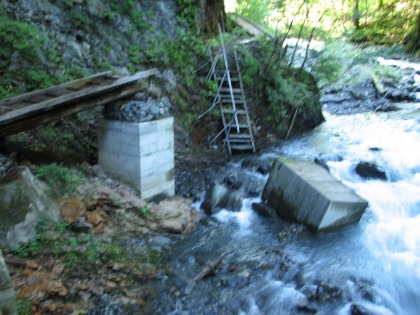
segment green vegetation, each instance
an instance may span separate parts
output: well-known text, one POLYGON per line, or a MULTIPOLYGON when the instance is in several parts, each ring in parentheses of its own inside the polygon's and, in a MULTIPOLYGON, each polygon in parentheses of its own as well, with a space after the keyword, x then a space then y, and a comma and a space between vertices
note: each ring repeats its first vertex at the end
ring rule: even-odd
POLYGON ((30 315, 32 314, 32 310, 31 310, 33 302, 30 300, 17 299, 17 311, 18 315, 30 315))
POLYGON ((52 188, 55 193, 60 193, 66 195, 64 196, 74 195, 78 186, 82 183, 83 179, 83 175, 78 171, 53 163, 51 164, 38 166, 35 170, 36 176, 42 180, 46 181, 48 185, 52 188))
POLYGON ((61 54, 55 42, 53 42, 35 26, 21 21, 14 20, 9 18, 2 7, 0 9, 0 41, 2 48, 0 51, 0 71, 2 75, 0 78, 0 99, 8 98, 21 93, 41 88, 43 88, 85 75, 85 72, 76 65, 63 62, 61 54))
POLYGON ((145 219, 149 217, 151 213, 151 211, 149 207, 149 205, 147 205, 145 206, 137 209, 137 212, 140 217, 145 218, 145 219))
POLYGON ((307 113, 312 113, 316 118, 314 123, 316 124, 322 121, 321 109, 318 88, 314 77, 303 69, 290 67, 286 58, 284 50, 274 42, 261 39, 257 43, 252 46, 241 46, 239 51, 244 84, 248 96, 252 96, 252 103, 259 106, 259 111, 265 111, 267 120, 279 136, 287 136, 290 127, 293 123, 294 130, 300 130, 312 127, 311 123, 304 121, 303 116, 307 113), (293 116, 300 118, 294 122, 293 116))
MULTIPOLYGON (((112 261, 113 263, 122 262, 126 262, 130 260, 134 260, 116 241, 110 240, 103 240, 94 234, 73 232, 67 223, 55 223, 46 219, 41 219, 37 224, 35 237, 28 242, 20 245, 13 253, 23 258, 34 258, 40 255, 50 255, 57 259, 61 259, 67 268, 73 267, 80 263, 91 265, 100 262, 112 261)), ((143 257, 142 259, 148 261, 150 257, 143 257)))
POLYGON ((315 66, 314 73, 318 81, 318 86, 323 87, 328 85, 333 89, 339 90, 347 86, 353 85, 362 82, 375 76, 398 78, 402 75, 397 69, 390 67, 379 65, 375 59, 379 56, 391 58, 395 54, 401 53, 402 49, 396 46, 388 48, 384 47, 362 49, 354 45, 340 41, 332 41, 326 44, 325 48, 318 57, 315 66))
POLYGON ((412 52, 417 50, 420 46, 413 50, 413 44, 418 42, 419 35, 416 36, 416 29, 420 24, 420 3, 415 0, 377 0, 359 1, 355 0, 331 2, 319 0, 306 1, 302 0, 281 1, 271 0, 264 0, 261 6, 261 1, 251 0, 236 0, 237 5, 236 10, 240 14, 244 15, 258 23, 272 27, 273 31, 301 38, 309 38, 311 33, 314 38, 329 39, 333 38, 342 39, 344 34, 350 41, 390 45, 397 45, 408 44, 407 49, 412 52))

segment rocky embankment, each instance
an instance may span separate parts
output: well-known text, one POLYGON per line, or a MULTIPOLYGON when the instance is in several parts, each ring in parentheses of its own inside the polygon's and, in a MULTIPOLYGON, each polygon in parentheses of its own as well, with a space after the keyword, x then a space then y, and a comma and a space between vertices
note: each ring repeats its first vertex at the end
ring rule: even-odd
POLYGON ((6 167, 10 170, 0 183, 1 215, 10 219, 0 222, 0 243, 6 264, 10 272, 12 284, 19 300, 18 307, 32 313, 53 314, 75 313, 104 314, 104 310, 112 306, 121 313, 123 309, 130 309, 139 312, 146 303, 150 292, 143 292, 139 289, 142 283, 166 273, 160 266, 171 244, 183 235, 192 231, 200 218, 199 212, 192 208, 190 200, 181 197, 177 197, 157 203, 148 203, 140 198, 130 187, 110 178, 97 167, 92 167, 86 164, 81 166, 86 177, 72 196, 64 196, 58 200, 50 198, 52 190, 31 174, 30 168, 23 166, 14 169, 7 166, 2 169, 6 174, 6 167))
MULTIPOLYGON (((372 111, 393 111, 398 109, 397 102, 420 102, 420 71, 418 64, 397 60, 385 60, 379 56, 378 61, 381 65, 395 67, 396 71, 400 71, 402 75, 398 76, 378 77, 374 75, 370 78, 356 84, 340 88, 333 87, 324 89, 321 100, 325 110, 333 114, 342 115, 372 111)), ((356 75, 357 69, 352 69, 353 73, 356 75)))

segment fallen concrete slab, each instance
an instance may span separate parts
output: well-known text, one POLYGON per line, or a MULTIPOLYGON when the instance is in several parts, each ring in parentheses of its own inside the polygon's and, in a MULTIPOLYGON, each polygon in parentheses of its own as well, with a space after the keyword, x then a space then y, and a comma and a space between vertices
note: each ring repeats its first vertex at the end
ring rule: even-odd
POLYGON ((276 210, 279 215, 287 220, 303 223, 316 231, 322 231, 336 228, 345 225, 358 222, 367 206, 369 204, 349 188, 330 175, 328 171, 313 162, 307 161, 294 161, 278 158, 273 163, 268 181, 265 186, 263 193, 263 200, 267 202, 269 206, 276 210))

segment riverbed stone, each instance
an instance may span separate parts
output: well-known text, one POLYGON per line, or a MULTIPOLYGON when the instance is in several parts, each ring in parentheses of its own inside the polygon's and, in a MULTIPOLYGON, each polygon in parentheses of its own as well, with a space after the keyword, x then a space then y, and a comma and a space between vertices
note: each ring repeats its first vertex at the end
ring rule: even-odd
POLYGON ((0 315, 12 315, 17 314, 16 309, 16 299, 15 292, 11 283, 11 282, 7 267, 3 258, 2 253, 0 249, 0 315))
POLYGON ((345 225, 358 222, 367 207, 368 203, 354 192, 334 178, 322 167, 313 162, 307 161, 295 161, 278 158, 274 162, 270 175, 263 192, 263 200, 267 202, 269 206, 276 210, 276 213, 287 220, 303 223, 314 230, 319 231, 330 230, 345 225))
POLYGON ((38 180, 31 172, 28 167, 20 167, 7 177, 10 179, 0 185, 0 243, 5 244, 12 248, 16 248, 22 243, 29 241, 35 234, 35 228, 40 218, 47 218, 56 221, 60 219, 59 205, 49 196, 50 189, 46 184, 38 180))
POLYGON ((387 180, 387 176, 385 171, 375 164, 370 162, 362 161, 357 164, 355 168, 355 172, 360 176, 363 178, 368 179, 372 179, 387 180))
POLYGON ((238 211, 242 208, 243 194, 240 190, 229 189, 225 185, 213 182, 207 191, 204 199, 200 206, 204 210, 207 215, 211 215, 217 212, 222 209, 234 211, 238 211))

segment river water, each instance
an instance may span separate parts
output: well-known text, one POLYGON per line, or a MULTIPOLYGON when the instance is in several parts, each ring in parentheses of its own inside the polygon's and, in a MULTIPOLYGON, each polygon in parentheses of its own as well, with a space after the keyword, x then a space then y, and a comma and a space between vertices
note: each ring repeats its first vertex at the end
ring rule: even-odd
MULTIPOLYGON (((368 201, 369 205, 360 222, 334 231, 315 234, 299 225, 286 222, 276 216, 262 217, 252 210, 252 203, 261 201, 259 197, 245 199, 241 211, 235 212, 224 210, 209 218, 204 216, 194 234, 179 239, 168 250, 162 276, 149 284, 155 289, 148 312, 164 314, 409 314, 420 314, 420 103, 399 104, 402 110, 390 113, 368 113, 343 116, 326 115, 326 122, 308 134, 283 142, 268 152, 255 158, 264 161, 271 160, 278 156, 311 161, 320 154, 332 154, 342 156, 341 162, 327 162, 332 174, 368 201), (373 162, 386 171, 388 180, 367 180, 360 177, 353 171, 360 160, 373 162), (192 281, 208 260, 214 259, 225 252, 222 265, 216 275, 196 282, 192 281)), ((261 193, 268 176, 259 174, 251 168, 242 167, 241 160, 230 163, 229 168, 244 175, 261 193)))

